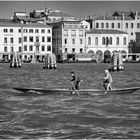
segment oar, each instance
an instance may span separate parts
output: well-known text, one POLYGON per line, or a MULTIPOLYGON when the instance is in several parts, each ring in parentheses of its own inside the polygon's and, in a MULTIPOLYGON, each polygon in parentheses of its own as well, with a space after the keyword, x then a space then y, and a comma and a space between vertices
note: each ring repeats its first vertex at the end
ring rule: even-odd
POLYGON ((80 95, 76 89, 73 83, 71 82, 72 85, 78 96, 80 95))

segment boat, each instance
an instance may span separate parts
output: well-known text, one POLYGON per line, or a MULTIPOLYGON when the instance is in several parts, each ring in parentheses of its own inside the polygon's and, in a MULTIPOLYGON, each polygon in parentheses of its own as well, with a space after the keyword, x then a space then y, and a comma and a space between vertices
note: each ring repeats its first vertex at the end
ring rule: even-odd
POLYGON ((140 87, 123 88, 117 89, 113 89, 108 91, 96 89, 87 89, 73 90, 73 91, 69 89, 51 89, 35 88, 26 88, 16 87, 12 89, 14 89, 14 90, 22 92, 20 93, 30 94, 28 93, 39 94, 51 95, 54 94, 62 94, 66 95, 71 94, 86 95, 89 94, 87 95, 103 94, 125 94, 132 93, 140 89, 140 87))

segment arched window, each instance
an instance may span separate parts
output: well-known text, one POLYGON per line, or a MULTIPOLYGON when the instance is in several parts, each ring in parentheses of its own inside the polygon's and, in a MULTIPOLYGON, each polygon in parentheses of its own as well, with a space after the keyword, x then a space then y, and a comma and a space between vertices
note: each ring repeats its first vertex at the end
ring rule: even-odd
POLYGON ((119 45, 119 37, 117 37, 116 40, 116 45, 119 45))
POLYGON ((126 45, 126 37, 124 37, 123 40, 123 45, 126 45))
POLYGON ((105 37, 103 37, 102 40, 102 45, 105 45, 105 37))
POLYGON ((110 39, 109 44, 112 45, 112 37, 110 37, 110 39))
POLYGON ((95 40, 95 45, 98 45, 98 37, 96 37, 95 40))
POLYGON ((91 37, 89 37, 88 40, 88 45, 91 45, 91 37))

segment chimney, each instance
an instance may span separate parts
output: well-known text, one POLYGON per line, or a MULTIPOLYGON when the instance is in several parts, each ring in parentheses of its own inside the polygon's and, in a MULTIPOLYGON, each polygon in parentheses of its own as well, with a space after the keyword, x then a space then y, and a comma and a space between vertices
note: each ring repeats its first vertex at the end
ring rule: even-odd
POLYGON ((136 11, 136 16, 138 16, 138 11, 136 11))

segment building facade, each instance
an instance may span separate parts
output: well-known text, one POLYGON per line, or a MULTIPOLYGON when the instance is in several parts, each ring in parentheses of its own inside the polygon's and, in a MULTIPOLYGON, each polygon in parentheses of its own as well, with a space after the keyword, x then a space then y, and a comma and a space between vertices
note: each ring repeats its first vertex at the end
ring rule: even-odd
POLYGON ((92 53, 94 55, 98 55, 100 54, 103 58, 107 55, 112 55, 115 51, 119 52, 120 51, 127 56, 128 54, 128 34, 125 32, 120 31, 116 30, 94 29, 92 30, 86 31, 86 53, 92 53))
POLYGON ((45 54, 47 53, 51 53, 52 51, 52 27, 42 24, 26 24, 8 23, 2 23, 4 22, 0 23, 0 33, 1 31, 0 40, 0 59, 10 59, 10 54, 14 52, 19 52, 21 59, 25 60, 32 59, 35 57, 37 59, 44 57, 45 54))
POLYGON ((72 59, 74 54, 81 53, 85 53, 85 29, 81 24, 80 26, 80 21, 69 20, 61 21, 51 23, 51 24, 53 27, 53 31, 52 35, 53 39, 53 52, 57 55, 61 55, 63 60, 68 59, 72 59))
POLYGON ((98 29, 119 30, 125 32, 129 33, 128 34, 128 39, 130 43, 130 40, 135 40, 136 38, 136 32, 139 32, 140 30, 140 12, 136 11, 137 12, 127 11, 128 12, 123 11, 119 12, 121 11, 117 11, 111 16, 98 16, 98 17, 93 19, 92 22, 92 29, 98 29))

